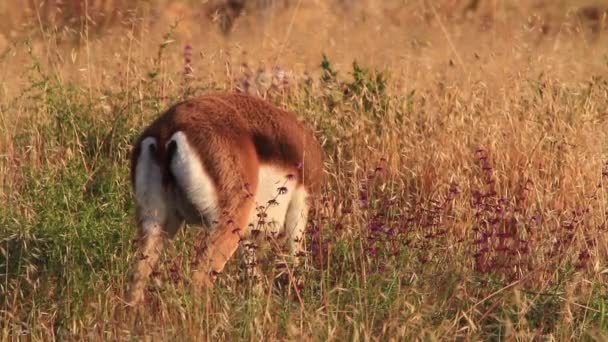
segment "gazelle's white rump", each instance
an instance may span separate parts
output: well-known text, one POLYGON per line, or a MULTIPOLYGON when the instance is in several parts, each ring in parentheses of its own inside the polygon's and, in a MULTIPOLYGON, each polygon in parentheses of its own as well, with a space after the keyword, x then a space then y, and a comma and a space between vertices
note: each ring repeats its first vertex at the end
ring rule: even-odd
POLYGON ((249 227, 255 229, 261 229, 273 234, 278 234, 283 232, 287 210, 289 206, 297 184, 295 175, 290 173, 284 169, 271 165, 261 165, 258 174, 258 185, 255 197, 256 208, 251 214, 249 227))
POLYGON ((213 222, 217 217, 217 192, 211 178, 205 170, 199 157, 189 144, 186 136, 183 132, 179 131, 172 135, 167 144, 168 147, 173 141, 177 145, 170 164, 170 169, 180 189, 198 213, 200 217, 209 222, 213 222))
POLYGON ((160 230, 163 223, 166 217, 167 206, 166 199, 162 185, 162 177, 161 170, 154 157, 153 154, 157 147, 156 138, 148 137, 141 141, 141 152, 138 159, 135 171, 135 198, 142 227, 147 232, 151 232, 155 230, 160 230))

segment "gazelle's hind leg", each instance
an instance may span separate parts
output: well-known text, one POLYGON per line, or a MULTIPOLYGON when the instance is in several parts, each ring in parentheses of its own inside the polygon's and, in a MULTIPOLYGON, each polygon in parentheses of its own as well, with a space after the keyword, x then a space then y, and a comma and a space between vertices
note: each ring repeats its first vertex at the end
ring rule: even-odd
POLYGON ((131 270, 129 285, 126 301, 132 305, 137 304, 143 300, 144 291, 147 281, 157 264, 167 239, 172 238, 184 222, 181 218, 175 215, 170 218, 163 226, 157 225, 146 229, 144 224, 140 224, 138 231, 138 248, 135 256, 135 260, 131 270))
POLYGON ((207 241, 206 248, 192 276, 192 280, 195 287, 199 290, 212 287, 215 277, 222 272, 227 262, 238 248, 241 237, 247 226, 250 213, 253 209, 254 203, 252 199, 243 200, 238 207, 219 222, 216 229, 212 232, 207 241))
POLYGON ((162 185, 162 177, 160 169, 153 156, 157 146, 154 138, 147 138, 142 141, 141 152, 135 169, 135 194, 137 209, 138 233, 138 248, 131 271, 126 301, 131 304, 136 304, 143 299, 145 284, 157 263, 167 237, 173 237, 178 230, 183 224, 183 220, 177 213, 170 199, 162 185))
POLYGON ((217 172, 228 176, 223 180, 224 188, 218 200, 218 222, 207 240, 206 249, 199 258, 198 263, 192 277, 193 284, 197 290, 211 287, 217 274, 223 271, 225 265, 239 246, 239 242, 247 232, 250 220, 255 204, 253 196, 257 190, 259 162, 253 144, 249 142, 242 142, 228 151, 235 153, 228 158, 224 159, 224 163, 216 163, 223 168, 217 172), (226 163, 229 159, 230 163, 226 163))

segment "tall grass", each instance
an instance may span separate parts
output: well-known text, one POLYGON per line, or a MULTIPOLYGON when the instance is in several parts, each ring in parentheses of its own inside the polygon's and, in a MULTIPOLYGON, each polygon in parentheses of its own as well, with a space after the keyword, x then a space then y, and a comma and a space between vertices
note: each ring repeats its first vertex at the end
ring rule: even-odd
MULTIPOLYGON (((555 37, 534 25, 515 8, 498 8, 490 27, 485 16, 462 22, 441 17, 430 20, 414 11, 395 24, 367 12, 367 17, 341 21, 326 13, 327 23, 312 37, 306 25, 320 20, 305 5, 246 35, 237 29, 229 42, 212 32, 194 40, 178 26, 144 26, 124 30, 125 35, 93 38, 79 49, 62 45, 48 36, 15 41, 0 62, 3 76, 0 103, 0 200, 0 327, 3 340, 105 339, 220 340, 406 340, 418 339, 531 340, 608 339, 608 88, 605 40, 568 21, 549 22, 562 29, 555 37), (140 309, 128 311, 123 300, 127 268, 133 257, 134 222, 127 163, 131 143, 144 125, 170 104, 182 98, 219 90, 250 92, 292 110, 316 130, 327 154, 325 186, 315 203, 306 238, 305 282, 299 290, 275 279, 280 274, 269 257, 262 265, 264 278, 256 285, 241 279, 239 259, 231 261, 212 292, 201 298, 193 296, 189 283, 192 250, 199 241, 197 227, 186 227, 165 253, 140 309)), ((414 7, 390 8, 405 13, 414 7)))

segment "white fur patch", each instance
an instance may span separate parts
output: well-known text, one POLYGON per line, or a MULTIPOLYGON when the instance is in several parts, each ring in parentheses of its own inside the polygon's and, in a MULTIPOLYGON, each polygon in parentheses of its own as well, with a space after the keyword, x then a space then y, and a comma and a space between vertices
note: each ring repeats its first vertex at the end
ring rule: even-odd
POLYGON ((135 199, 140 212, 139 215, 143 229, 147 232, 161 229, 166 216, 167 207, 162 186, 162 177, 160 168, 151 154, 151 146, 157 148, 156 139, 147 136, 141 143, 141 151, 137 163, 135 171, 135 199))
POLYGON ((279 168, 267 165, 262 165, 259 170, 259 177, 257 190, 255 196, 256 209, 252 213, 249 222, 253 225, 254 229, 268 229, 268 232, 277 234, 283 231, 285 222, 286 214, 297 183, 295 176, 289 177, 289 173, 279 168))
POLYGON ((303 237, 307 222, 309 209, 308 200, 308 193, 303 186, 301 186, 294 190, 286 215, 285 230, 286 230, 287 242, 290 251, 293 255, 301 251, 302 247, 303 237))
POLYGON ((170 165, 171 171, 181 189, 200 214, 208 218, 210 222, 217 219, 217 195, 215 187, 211 179, 204 169, 199 157, 191 147, 187 140, 186 136, 183 132, 179 131, 172 135, 167 144, 174 140, 177 145, 177 148, 170 165))

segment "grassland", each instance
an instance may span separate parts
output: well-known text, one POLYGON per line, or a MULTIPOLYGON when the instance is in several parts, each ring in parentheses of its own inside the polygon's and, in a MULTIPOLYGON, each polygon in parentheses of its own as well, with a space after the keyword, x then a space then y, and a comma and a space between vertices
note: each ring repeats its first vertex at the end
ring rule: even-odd
MULTIPOLYGON (((181 1, 156 14, 144 8, 128 21, 98 33, 88 20, 72 31, 55 28, 39 20, 11 35, 5 31, 5 50, 0 53, 0 335, 2 340, 396 340, 608 340, 608 46, 603 24, 578 13, 583 2, 559 1, 534 6, 519 1, 483 2, 475 12, 425 2, 367 1, 346 11, 312 0, 266 17, 253 14, 240 18, 229 37, 222 36, 214 25, 196 16, 193 5, 181 1), (307 234, 306 281, 302 289, 278 286, 271 260, 263 264, 266 278, 257 289, 240 278, 238 259, 230 262, 214 291, 204 298, 194 297, 189 286, 191 251, 200 241, 200 230, 187 226, 165 253, 140 309, 128 311, 123 300, 127 269, 133 257, 134 221, 127 162, 131 143, 145 124, 175 100, 216 90, 248 91, 292 110, 315 129, 327 153, 325 187, 315 203, 307 234)), ((7 2, 14 12, 19 2, 7 2)))

